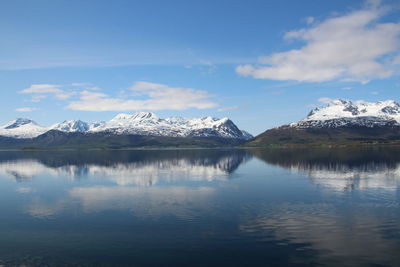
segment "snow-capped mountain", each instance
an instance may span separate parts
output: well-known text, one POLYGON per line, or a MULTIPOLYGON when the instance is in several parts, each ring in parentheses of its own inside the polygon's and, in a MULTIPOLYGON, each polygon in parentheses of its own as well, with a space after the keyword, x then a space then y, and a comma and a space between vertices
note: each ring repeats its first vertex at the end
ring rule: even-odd
POLYGON ((67 132, 84 132, 89 130, 90 128, 90 124, 87 123, 80 120, 70 120, 59 123, 57 123, 51 126, 50 129, 62 131, 67 132))
POLYGON ((310 112, 306 118, 298 122, 290 124, 291 127, 306 128, 340 127, 349 126, 363 126, 367 127, 384 126, 400 126, 400 105, 392 100, 377 102, 376 103, 372 102, 358 101, 354 102, 346 100, 338 99, 332 101, 327 107, 316 108, 310 112))
POLYGON ((23 118, 20 118, 13 120, 0 127, 0 136, 3 136, 17 138, 33 138, 44 133, 48 131, 48 128, 39 125, 33 121, 29 119, 23 118))
POLYGON ((174 117, 163 119, 157 117, 154 113, 148 112, 140 112, 132 114, 119 114, 109 121, 93 123, 88 123, 78 120, 73 120, 57 123, 49 127, 41 127, 31 120, 27 119, 18 119, 10 122, 0 128, 0 135, 17 138, 33 138, 51 130, 55 130, 68 133, 78 132, 85 133, 109 133, 119 135, 167 136, 172 137, 211 137, 230 138, 247 140, 252 137, 249 133, 240 130, 230 119, 226 118, 220 119, 209 117, 189 119, 180 117, 174 117))
POLYGON ((338 99, 332 101, 327 106, 313 109, 306 118, 297 122, 270 129, 251 140, 244 145, 249 146, 257 146, 255 147, 276 145, 280 146, 315 145, 377 144, 400 143, 400 105, 392 100, 379 102, 351 101, 338 99))
POLYGON ((209 117, 189 119, 180 117, 173 117, 164 119, 158 118, 156 114, 149 112, 139 112, 134 114, 119 114, 109 121, 90 125, 88 132, 110 132, 118 134, 130 134, 145 135, 162 136, 185 137, 191 136, 196 137, 210 137, 214 136, 219 137, 228 138, 249 139, 249 134, 238 129, 236 125, 231 120, 227 118, 220 119, 209 117))

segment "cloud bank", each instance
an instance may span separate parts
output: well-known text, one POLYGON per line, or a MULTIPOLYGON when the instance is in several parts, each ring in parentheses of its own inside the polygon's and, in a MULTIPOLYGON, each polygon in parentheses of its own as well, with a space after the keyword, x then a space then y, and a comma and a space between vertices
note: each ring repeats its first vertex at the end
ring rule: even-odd
POLYGON ((242 109, 242 107, 240 106, 228 106, 226 107, 220 108, 216 111, 221 112, 233 111, 242 109))
POLYGON ((250 76, 257 79, 286 80, 292 80, 304 82, 320 82, 336 80, 367 82, 373 79, 386 78, 394 74, 395 67, 400 61, 399 55, 400 41, 400 23, 378 22, 387 12, 387 8, 375 5, 370 5, 360 10, 351 12, 347 14, 330 18, 317 24, 314 23, 314 19, 308 19, 307 23, 311 24, 310 27, 292 31, 286 33, 283 39, 299 41, 305 43, 301 48, 273 54, 260 58, 258 65, 241 65, 236 68, 237 73, 244 76, 250 76))
POLYGON ((30 87, 23 90, 19 91, 19 93, 24 94, 30 94, 32 95, 31 102, 40 102, 40 100, 47 97, 47 95, 54 95, 55 98, 60 99, 67 99, 71 97, 74 93, 75 92, 68 92, 62 89, 61 90, 62 85, 48 84, 34 84, 30 86, 30 87))
POLYGON ((78 100, 70 102, 67 108, 72 110, 89 111, 123 111, 146 110, 183 110, 191 108, 202 109, 212 108, 218 105, 210 99, 214 97, 206 91, 189 88, 172 87, 162 84, 141 81, 136 83, 131 87, 129 88, 133 98, 115 98, 101 92, 85 90, 80 92, 80 96, 78 100))
POLYGON ((23 107, 19 108, 16 108, 15 111, 20 112, 31 112, 37 110, 37 108, 27 107, 23 107))

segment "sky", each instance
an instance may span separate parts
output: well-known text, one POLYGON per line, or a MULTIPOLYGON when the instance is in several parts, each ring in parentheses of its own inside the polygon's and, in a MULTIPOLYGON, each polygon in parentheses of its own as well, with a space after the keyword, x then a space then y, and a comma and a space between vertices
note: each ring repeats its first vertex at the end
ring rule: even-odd
POLYGON ((30 118, 45 126, 65 120, 79 119, 90 122, 109 120, 119 113, 133 113, 139 111, 152 111, 162 118, 173 116, 192 117, 229 117, 241 128, 255 135, 273 127, 300 120, 313 108, 324 105, 331 99, 375 101, 391 100, 400 101, 400 2, 394 0, 372 1, 337 0, 333 1, 259 0, 208 0, 198 1, 176 0, 148 0, 144 1, 126 0, 103 1, 99 0, 0 0, 0 124, 19 117, 30 118))

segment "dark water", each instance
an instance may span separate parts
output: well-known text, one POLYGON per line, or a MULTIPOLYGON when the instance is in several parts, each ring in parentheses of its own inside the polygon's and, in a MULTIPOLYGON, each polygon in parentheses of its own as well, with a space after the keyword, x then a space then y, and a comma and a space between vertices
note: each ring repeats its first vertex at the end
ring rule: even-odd
POLYGON ((0 265, 9 266, 272 266, 400 266, 400 149, 387 147, 370 149, 258 150, 103 151, 71 152, 0 152, 0 265))

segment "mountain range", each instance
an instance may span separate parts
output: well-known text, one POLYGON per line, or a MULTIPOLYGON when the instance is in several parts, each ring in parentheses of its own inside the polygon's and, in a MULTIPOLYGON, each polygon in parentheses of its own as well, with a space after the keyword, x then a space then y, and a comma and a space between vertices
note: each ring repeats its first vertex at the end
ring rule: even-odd
POLYGON ((351 101, 338 99, 332 101, 326 106, 313 109, 305 119, 292 123, 268 130, 252 139, 247 142, 244 146, 257 147, 270 146, 279 145, 277 146, 305 145, 316 144, 314 145, 328 144, 330 145, 355 144, 387 143, 400 142, 400 105, 392 100, 379 102, 351 101))
POLYGON ((239 129, 230 119, 226 118, 219 119, 211 117, 195 118, 191 119, 179 117, 172 117, 164 119, 157 117, 154 113, 148 112, 140 112, 132 114, 119 114, 109 121, 90 123, 84 122, 80 120, 73 120, 65 121, 46 127, 41 126, 32 120, 24 118, 19 118, 9 122, 0 127, 0 147, 53 147, 51 146, 61 147, 65 146, 72 147, 115 147, 160 146, 204 146, 237 145, 253 137, 252 135, 239 129))
POLYGON ((41 126, 29 119, 21 118, 11 121, 0 127, 0 148, 47 148, 51 147, 72 148, 118 148, 141 147, 197 147, 242 146, 251 147, 313 145, 335 145, 389 143, 400 143, 400 105, 392 100, 377 102, 353 101, 339 99, 330 101, 328 105, 311 110, 305 118, 299 121, 271 129, 255 137, 245 131, 241 130, 228 118, 217 119, 212 117, 194 118, 171 117, 163 119, 150 112, 139 112, 132 114, 119 114, 109 121, 89 123, 78 120, 65 121, 46 127, 41 126))

